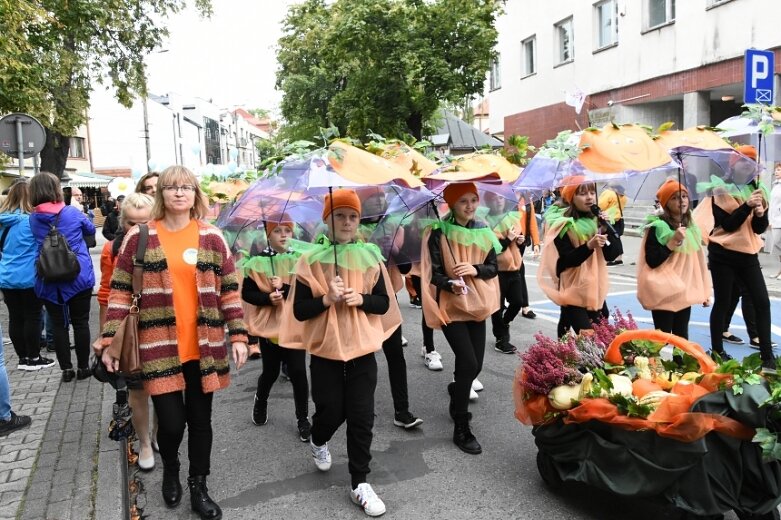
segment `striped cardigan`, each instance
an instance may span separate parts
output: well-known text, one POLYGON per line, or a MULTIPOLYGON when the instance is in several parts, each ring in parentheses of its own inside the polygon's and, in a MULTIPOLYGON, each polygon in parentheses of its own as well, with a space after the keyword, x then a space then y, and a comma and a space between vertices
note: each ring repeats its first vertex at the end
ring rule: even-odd
MULTIPOLYGON (((202 389, 208 393, 228 386, 230 381, 228 354, 225 338, 226 324, 231 342, 246 342, 247 338, 238 286, 238 280, 233 258, 219 229, 198 220, 199 240, 195 281, 197 285, 199 302, 197 315, 202 389)), ((185 390, 185 384, 178 352, 176 332, 176 311, 173 304, 171 279, 166 260, 156 229, 157 221, 150 221, 148 242, 144 258, 143 284, 139 318, 139 349, 145 389, 152 395, 185 390)), ((134 226, 124 239, 113 273, 102 342, 104 346, 109 345, 123 318, 128 314, 131 301, 133 264, 138 242, 139 228, 134 226)))

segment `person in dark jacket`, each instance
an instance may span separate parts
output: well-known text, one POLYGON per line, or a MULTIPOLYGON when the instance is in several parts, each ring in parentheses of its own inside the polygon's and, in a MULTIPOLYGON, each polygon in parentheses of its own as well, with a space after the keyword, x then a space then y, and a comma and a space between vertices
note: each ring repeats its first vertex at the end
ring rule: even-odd
POLYGON ((114 240, 120 229, 119 220, 119 215, 122 203, 125 197, 121 194, 117 199, 116 204, 106 216, 106 218, 103 224, 102 233, 105 238, 110 241, 114 240))

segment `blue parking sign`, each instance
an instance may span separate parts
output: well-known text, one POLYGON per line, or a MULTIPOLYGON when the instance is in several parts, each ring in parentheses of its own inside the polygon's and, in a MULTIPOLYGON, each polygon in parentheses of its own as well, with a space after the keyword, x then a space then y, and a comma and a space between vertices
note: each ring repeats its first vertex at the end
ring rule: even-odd
POLYGON ((768 104, 773 104, 774 94, 774 52, 751 49, 747 49, 745 53, 744 98, 744 103, 751 104, 757 103, 768 104))

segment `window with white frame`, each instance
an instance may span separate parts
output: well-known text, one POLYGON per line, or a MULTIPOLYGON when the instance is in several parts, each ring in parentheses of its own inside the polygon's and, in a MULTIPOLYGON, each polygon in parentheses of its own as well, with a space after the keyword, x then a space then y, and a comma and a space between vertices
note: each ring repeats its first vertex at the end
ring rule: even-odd
POLYGON ((567 63, 574 59, 574 45, 573 22, 573 18, 570 17, 554 25, 556 48, 556 56, 557 64, 567 63))
POLYGON ((536 73, 536 35, 534 35, 521 42, 522 52, 522 76, 525 77, 536 73))
POLYGON ((675 20, 675 0, 647 0, 647 27, 651 28, 672 22, 675 20))
POLYGON ((496 90, 501 88, 501 74, 499 57, 498 55, 491 61, 490 74, 490 81, 489 79, 490 86, 490 90, 496 90))
POLYGON ((71 137, 69 140, 69 147, 68 158, 78 158, 82 159, 86 158, 85 149, 85 139, 80 137, 71 137))
POLYGON ((596 50, 613 45, 617 42, 617 13, 616 0, 604 0, 594 4, 596 34, 596 50))

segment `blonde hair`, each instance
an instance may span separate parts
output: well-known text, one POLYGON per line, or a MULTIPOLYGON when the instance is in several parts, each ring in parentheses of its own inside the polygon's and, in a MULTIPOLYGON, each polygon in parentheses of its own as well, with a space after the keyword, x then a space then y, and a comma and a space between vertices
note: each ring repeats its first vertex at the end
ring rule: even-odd
POLYGON ((20 210, 24 213, 31 213, 33 209, 29 197, 29 186, 27 180, 18 180, 10 186, 7 196, 0 202, 0 213, 11 212, 16 210, 20 210))
POLYGON ((195 186, 194 199, 194 204, 190 211, 191 218, 201 220, 208 214, 208 208, 205 197, 193 172, 184 166, 175 165, 167 168, 161 172, 158 182, 158 189, 155 195, 151 216, 152 220, 160 220, 164 218, 166 213, 163 196, 163 187, 167 185, 176 185, 177 181, 183 184, 189 184, 195 186))
POLYGON ((137 209, 152 208, 155 201, 151 196, 141 193, 134 192, 127 196, 124 200, 122 205, 119 219, 120 221, 120 227, 124 227, 126 220, 126 209, 130 208, 137 209))

